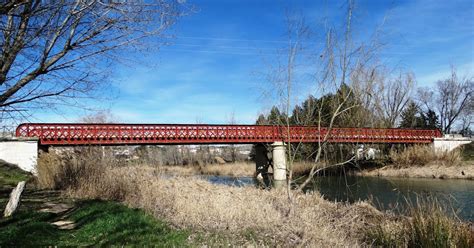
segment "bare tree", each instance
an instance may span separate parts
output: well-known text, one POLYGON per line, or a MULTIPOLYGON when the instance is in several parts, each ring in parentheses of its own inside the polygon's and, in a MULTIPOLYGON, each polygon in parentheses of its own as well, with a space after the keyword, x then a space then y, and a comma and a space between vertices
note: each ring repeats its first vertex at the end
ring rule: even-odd
MULTIPOLYGON (((237 149, 234 144, 231 144, 230 146, 230 150, 231 160, 234 164, 235 163, 237 158, 237 149)), ((228 124, 234 125, 238 123, 237 122, 235 117, 235 113, 233 110, 228 118, 228 124)))
POLYGON ((404 73, 400 72, 396 78, 387 80, 382 80, 379 85, 380 85, 378 96, 380 97, 378 101, 379 103, 379 107, 378 109, 382 116, 384 120, 386 127, 395 127, 403 110, 407 105, 411 99, 412 92, 415 85, 415 81, 413 73, 404 73))
MULTIPOLYGON (((338 89, 350 83, 350 79, 354 73, 369 65, 373 59, 373 54, 376 50, 376 46, 369 46, 364 43, 356 44, 353 39, 352 23, 354 7, 354 1, 348 0, 343 30, 341 35, 339 36, 335 28, 328 28, 325 35, 326 39, 324 48, 319 62, 323 65, 316 74, 316 82, 321 92, 338 89)), ((327 103, 323 99, 316 105, 318 129, 321 134, 324 128, 328 131, 320 138, 314 161, 308 176, 297 188, 301 190, 321 171, 329 168, 343 165, 351 161, 352 159, 335 164, 331 164, 320 167, 322 159, 323 152, 327 147, 331 131, 337 118, 346 112, 356 107, 353 103, 348 103, 348 99, 354 95, 353 89, 349 87, 349 90, 341 95, 335 102, 327 103), (326 126, 322 128, 323 111, 329 103, 331 105, 331 112, 329 115, 329 121, 326 126)))
POLYGON ((80 118, 79 117, 79 122, 86 123, 114 123, 118 122, 118 118, 109 110, 102 110, 95 113, 84 116, 80 118))
POLYGON ((124 57, 127 48, 138 49, 153 37, 153 46, 161 45, 164 33, 184 12, 183 1, 168 0, 148 2, 136 1, 102 1, 98 0, 86 1, 65 1, 13 0, 0 2, 0 109, 3 118, 27 112, 34 107, 50 107, 59 104, 78 104, 86 98, 91 96, 92 92, 102 86, 106 78, 104 72, 119 57, 124 57))
POLYGON ((462 116, 472 116, 473 112, 472 104, 473 100, 474 84, 473 78, 467 76, 459 77, 454 67, 452 68, 450 77, 446 79, 437 81, 435 89, 423 88, 419 89, 418 94, 419 99, 426 108, 431 109, 435 109, 439 115, 441 128, 444 133, 450 133, 454 125, 459 119, 462 116))
MULTIPOLYGON (((276 118, 270 118, 272 123, 269 124, 285 127, 286 131, 285 137, 290 137, 289 131, 291 110, 293 102, 293 88, 297 82, 297 71, 301 65, 301 61, 303 57, 303 51, 305 50, 304 43, 307 42, 310 34, 309 28, 302 16, 290 11, 286 11, 285 15, 286 25, 286 33, 287 43, 284 48, 278 51, 278 58, 276 63, 271 63, 268 72, 265 76, 265 80, 271 84, 271 90, 267 93, 277 100, 279 107, 272 109, 272 112, 278 112, 276 118), (280 111, 283 112, 283 118, 281 118, 280 111)), ((293 148, 291 142, 286 143, 288 158, 287 163, 288 177, 287 190, 289 199, 291 200, 291 192, 292 170, 294 158, 293 148)))
POLYGON ((472 96, 471 96, 469 100, 468 104, 460 114, 460 125, 459 129, 462 134, 468 136, 466 135, 471 135, 473 131, 472 127, 474 123, 474 100, 472 96))
MULTIPOLYGON (((308 176, 297 188, 301 190, 322 170, 347 164, 351 159, 333 164, 327 164, 321 167, 323 153, 327 149, 330 133, 335 124, 344 114, 358 106, 360 102, 352 100, 355 95, 352 87, 349 86, 352 78, 357 78, 356 74, 362 71, 366 72, 375 67, 375 56, 380 47, 375 39, 365 43, 356 43, 352 38, 352 16, 354 8, 354 1, 348 1, 344 24, 344 27, 340 33, 336 28, 326 26, 324 47, 307 44, 322 44, 318 42, 310 42, 310 29, 302 17, 289 19, 287 14, 288 45, 279 54, 281 60, 275 60, 265 80, 272 83, 273 95, 279 103, 283 118, 277 118, 281 127, 288 132, 283 136, 290 137, 289 128, 291 123, 303 125, 316 124, 321 134, 324 129, 329 131, 321 137, 314 153, 314 161, 308 176), (304 108, 307 108, 304 112, 297 106, 291 114, 289 110, 295 106, 295 96, 294 86, 304 82, 309 82, 319 90, 314 94, 323 96, 331 92, 337 92, 337 97, 322 97, 317 100, 305 102, 304 108), (316 72, 310 80, 301 76, 303 70, 307 72, 307 68, 313 68, 316 72), (308 59, 309 55, 317 60, 308 59)), ((288 163, 288 198, 292 198, 291 190, 293 179, 293 163, 303 143, 297 140, 293 140, 287 143, 288 163)))

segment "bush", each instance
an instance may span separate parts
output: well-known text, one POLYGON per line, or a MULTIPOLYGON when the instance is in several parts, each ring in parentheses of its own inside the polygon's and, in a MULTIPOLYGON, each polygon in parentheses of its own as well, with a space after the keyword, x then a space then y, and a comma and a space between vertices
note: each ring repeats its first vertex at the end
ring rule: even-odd
POLYGON ((449 210, 433 198, 422 199, 418 198, 415 204, 410 203, 407 212, 408 217, 400 222, 390 222, 382 223, 369 230, 367 234, 367 242, 375 246, 392 247, 474 247, 474 234, 466 223, 460 221, 448 214, 449 210))
POLYGON ((70 191, 81 192, 89 198, 99 198, 113 200, 122 200, 133 187, 126 185, 124 181, 118 179, 112 174, 106 172, 120 163, 112 157, 104 157, 100 149, 94 147, 78 149, 73 152, 69 151, 63 154, 53 151, 46 153, 41 153, 38 160, 38 175, 37 179, 39 187, 47 189, 54 189, 70 191))
POLYGON ((437 151, 429 146, 416 145, 408 147, 401 151, 390 151, 390 157, 394 165, 400 168, 406 167, 419 166, 423 166, 427 165, 431 163, 439 163, 445 166, 452 166, 459 165, 461 161, 461 155, 459 150, 455 150, 450 152, 446 151, 437 151))

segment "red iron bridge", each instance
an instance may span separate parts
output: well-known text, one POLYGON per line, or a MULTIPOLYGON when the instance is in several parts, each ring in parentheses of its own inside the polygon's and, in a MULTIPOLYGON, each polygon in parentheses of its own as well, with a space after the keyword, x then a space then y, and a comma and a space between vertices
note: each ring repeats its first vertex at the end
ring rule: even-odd
POLYGON ((239 144, 272 143, 276 141, 314 143, 325 141, 335 143, 403 143, 407 144, 430 143, 443 136, 440 130, 404 129, 354 128, 320 128, 313 126, 290 126, 252 125, 215 125, 193 124, 96 124, 74 123, 26 123, 18 126, 16 130, 16 137, 37 137, 41 145, 140 145, 203 144, 239 144))

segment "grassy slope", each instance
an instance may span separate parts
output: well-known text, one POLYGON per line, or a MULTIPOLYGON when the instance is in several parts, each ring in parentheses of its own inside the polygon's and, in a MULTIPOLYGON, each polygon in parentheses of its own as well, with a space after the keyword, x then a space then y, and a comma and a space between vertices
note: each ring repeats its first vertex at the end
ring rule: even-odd
POLYGON ((0 160, 0 186, 5 187, 12 186, 16 186, 18 182, 28 180, 31 176, 30 174, 12 166, 8 165, 4 162, 0 160))
POLYGON ((12 218, 0 219, 0 246, 48 246, 52 245, 65 246, 113 245, 147 245, 151 244, 155 245, 168 247, 185 246, 188 235, 186 231, 177 231, 170 228, 164 223, 157 220, 140 210, 128 208, 118 203, 101 201, 86 201, 78 204, 77 208, 65 219, 74 221, 77 225, 75 229, 71 230, 62 230, 58 229, 50 223, 57 220, 61 217, 54 214, 33 212, 34 211, 19 212, 12 218))
POLYGON ((468 161, 474 161, 474 142, 470 142, 472 143, 464 145, 462 147, 461 153, 463 160, 468 161))
MULTIPOLYGON (((187 246, 187 232, 173 230, 166 224, 140 210, 128 208, 118 203, 101 201, 86 201, 77 204, 75 209, 64 219, 74 221, 78 226, 72 230, 61 230, 49 223, 59 220, 62 216, 49 213, 42 213, 34 211, 28 202, 24 202, 19 211, 9 218, 0 218, 0 247, 9 246, 79 246, 120 244, 121 245, 153 245, 170 247, 187 246)), ((19 169, 7 165, 0 161, 0 188, 8 192, 20 181, 28 181, 31 175, 19 169)), ((0 199, 3 204, 9 199, 6 192, 5 199, 0 199)), ((47 197, 41 200, 48 201, 47 197)))

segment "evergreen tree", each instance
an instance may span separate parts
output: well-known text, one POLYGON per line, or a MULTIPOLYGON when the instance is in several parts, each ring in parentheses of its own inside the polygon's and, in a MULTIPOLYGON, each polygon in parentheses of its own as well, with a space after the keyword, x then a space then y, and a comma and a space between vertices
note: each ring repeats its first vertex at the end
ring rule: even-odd
POLYGON ((434 110, 428 109, 428 111, 424 113, 421 113, 421 116, 423 120, 424 126, 424 128, 433 129, 438 128, 439 130, 440 126, 439 120, 438 116, 434 110))
POLYGON ((267 121, 264 115, 262 114, 260 114, 257 119, 256 121, 256 125, 263 125, 267 124, 267 121))
POLYGON ((423 128, 425 125, 423 117, 419 115, 419 108, 416 103, 412 102, 410 102, 406 108, 402 111, 401 115, 401 119, 402 119, 400 124, 399 127, 404 128, 423 128))
POLYGON ((270 125, 281 125, 285 124, 285 120, 284 115, 281 114, 279 109, 275 106, 273 106, 267 118, 267 123, 270 125))
POLYGON ((306 124, 306 114, 301 106, 297 105, 296 105, 294 109, 290 118, 290 124, 293 125, 299 125, 306 124))

